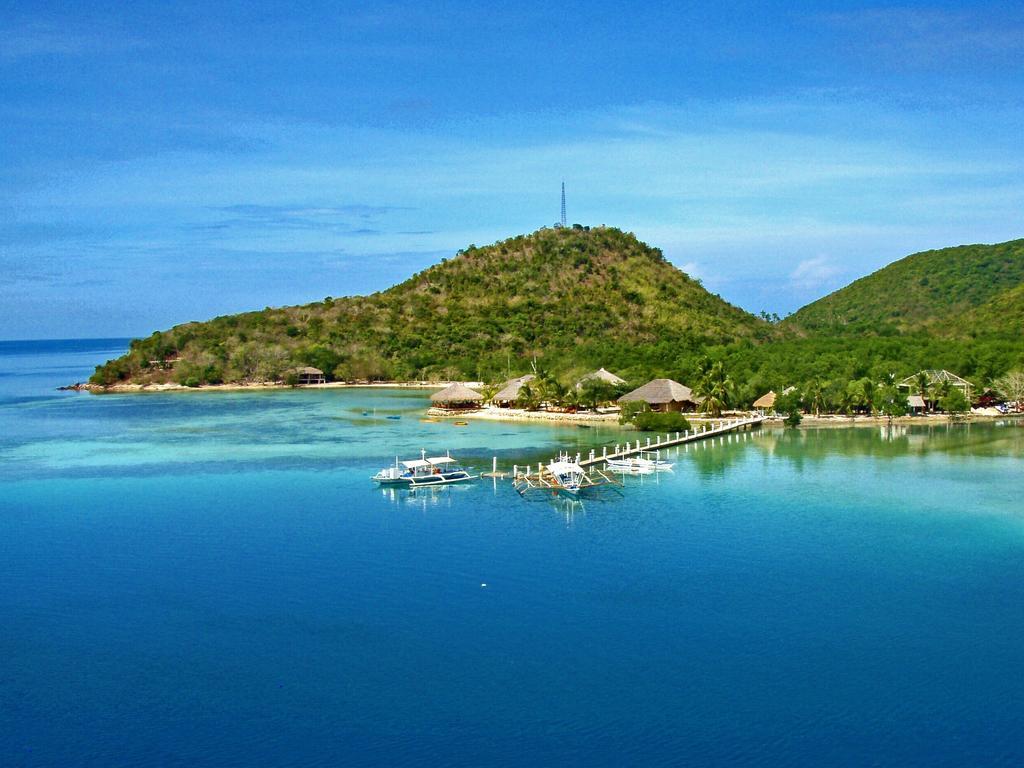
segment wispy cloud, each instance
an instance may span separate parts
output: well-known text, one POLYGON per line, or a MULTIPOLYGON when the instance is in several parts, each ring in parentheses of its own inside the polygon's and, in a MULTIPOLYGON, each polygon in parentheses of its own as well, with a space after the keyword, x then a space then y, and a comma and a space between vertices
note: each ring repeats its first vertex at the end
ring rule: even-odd
POLYGON ((0 62, 8 63, 40 56, 76 56, 99 54, 120 53, 145 46, 144 42, 115 29, 74 29, 45 24, 30 24, 19 26, 9 26, 0 30, 0 62))
POLYGON ((900 7, 874 8, 822 15, 821 20, 851 37, 851 51, 859 48, 864 53, 880 58, 889 65, 894 63, 914 67, 944 67, 967 62, 976 63, 981 59, 1016 59, 1024 50, 1024 19, 1011 5, 1001 13, 993 13, 991 9, 963 10, 900 7))
POLYGON ((205 223, 191 224, 188 228, 202 230, 224 230, 236 228, 266 228, 278 230, 314 231, 353 236, 373 236, 381 234, 382 230, 375 225, 384 220, 388 214, 398 211, 410 210, 406 207, 357 204, 335 206, 311 206, 256 204, 237 204, 214 208, 218 213, 227 214, 228 218, 205 223))

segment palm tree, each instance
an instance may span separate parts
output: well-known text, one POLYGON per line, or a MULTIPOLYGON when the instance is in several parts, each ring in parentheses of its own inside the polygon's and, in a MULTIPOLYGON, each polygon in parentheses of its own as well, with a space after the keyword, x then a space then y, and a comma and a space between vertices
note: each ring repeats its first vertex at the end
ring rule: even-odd
POLYGON ((537 389, 531 386, 531 382, 526 382, 520 388, 516 400, 516 404, 520 407, 526 410, 536 410, 542 400, 537 389))
POLYGON ((918 393, 923 401, 927 402, 928 398, 929 378, 925 371, 922 371, 917 374, 915 382, 918 390, 918 393))
POLYGON ((826 395, 822 382, 818 379, 813 379, 804 387, 804 395, 806 402, 810 409, 814 411, 815 416, 819 416, 821 412, 826 406, 826 395))
POLYGON ((700 411, 714 417, 719 417, 724 409, 729 405, 732 387, 732 381, 725 372, 721 361, 717 361, 707 368, 705 373, 698 382, 694 393, 703 399, 700 404, 700 411))

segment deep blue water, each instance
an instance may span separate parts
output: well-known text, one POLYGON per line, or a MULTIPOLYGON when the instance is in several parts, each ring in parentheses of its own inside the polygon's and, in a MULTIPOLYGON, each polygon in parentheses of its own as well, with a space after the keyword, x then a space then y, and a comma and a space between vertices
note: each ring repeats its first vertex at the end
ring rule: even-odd
POLYGON ((489 482, 416 494, 375 490, 367 476, 396 455, 447 448, 482 467, 496 454, 503 465, 622 438, 616 431, 473 423, 466 428, 419 422, 425 396, 414 392, 361 390, 93 395, 53 391, 121 351, 124 342, 0 343, 0 766, 666 765, 1019 765, 1024 759, 1024 543, 1024 429, 1014 424, 756 433, 680 451, 674 473, 628 481, 620 498, 579 504, 522 501, 507 484, 489 482))

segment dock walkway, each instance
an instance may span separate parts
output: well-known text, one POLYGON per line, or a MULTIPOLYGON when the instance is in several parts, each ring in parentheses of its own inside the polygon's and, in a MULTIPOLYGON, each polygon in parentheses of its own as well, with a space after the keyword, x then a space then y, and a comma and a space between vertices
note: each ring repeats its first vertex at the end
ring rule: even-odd
POLYGON ((609 451, 608 446, 603 447, 601 453, 597 454, 596 449, 591 450, 588 457, 577 454, 579 464, 584 467, 594 465, 612 459, 619 459, 650 451, 657 451, 679 445, 702 440, 731 432, 749 429, 761 424, 765 419, 761 415, 720 421, 702 425, 689 430, 656 436, 627 442, 624 446, 616 445, 609 451))

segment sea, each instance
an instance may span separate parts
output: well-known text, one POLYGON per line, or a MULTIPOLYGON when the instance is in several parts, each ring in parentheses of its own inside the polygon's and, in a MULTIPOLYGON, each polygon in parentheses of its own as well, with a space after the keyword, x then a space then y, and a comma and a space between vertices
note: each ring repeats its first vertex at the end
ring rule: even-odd
POLYGON ((521 498, 505 480, 414 491, 380 490, 369 476, 398 457, 447 451, 479 469, 520 465, 629 439, 620 429, 489 422, 425 422, 426 392, 410 390, 360 389, 94 394, 56 391, 125 350, 124 339, 0 343, 0 766, 1020 766, 1024 761, 1024 429, 1020 422, 752 431, 664 452, 676 464, 672 472, 626 478, 622 488, 594 499, 521 498))

